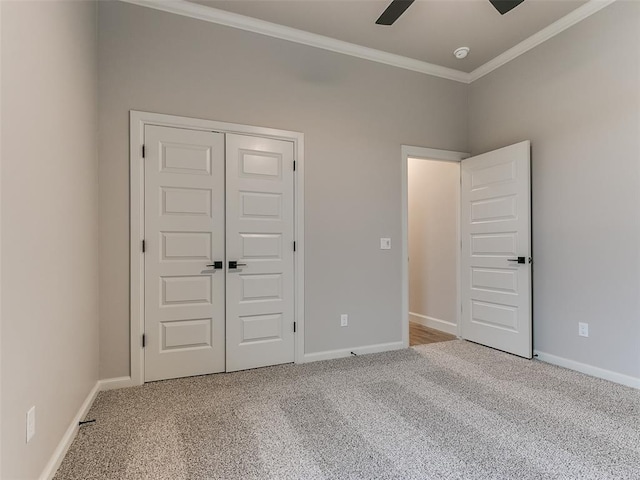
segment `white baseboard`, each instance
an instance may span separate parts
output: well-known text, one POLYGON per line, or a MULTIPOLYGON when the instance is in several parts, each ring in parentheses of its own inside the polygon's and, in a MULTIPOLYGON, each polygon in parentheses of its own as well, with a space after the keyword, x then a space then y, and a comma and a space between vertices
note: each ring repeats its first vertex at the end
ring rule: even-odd
POLYGON ((39 478, 42 480, 48 480, 52 479, 63 460, 77 433, 79 428, 79 422, 85 417, 92 405, 98 393, 105 390, 134 386, 130 376, 108 379, 98 380, 87 396, 59 443, 42 473, 39 478))
POLYGON ((411 312, 409 312, 409 321, 420 324, 427 327, 435 329, 454 335, 458 336, 458 328, 456 324, 448 321, 411 312))
POLYGON ((135 385, 130 376, 125 376, 121 377, 117 377, 108 379, 103 379, 98 381, 100 391, 104 391, 114 389, 125 388, 135 386, 135 385))
POLYGON ((59 443, 40 476, 40 480, 48 480, 52 479, 63 460, 76 435, 79 428, 79 422, 85 417, 92 405, 99 390, 99 382, 96 383, 87 396, 59 443))
POLYGON ((355 353, 358 355, 396 350, 406 348, 402 340, 397 342, 394 342, 357 347, 305 354, 304 357, 304 363, 348 357, 351 356, 351 352, 355 353))
POLYGON ((595 377, 603 379, 634 388, 640 389, 640 379, 590 365, 568 359, 543 352, 534 350, 534 354, 538 360, 573 370, 595 377))

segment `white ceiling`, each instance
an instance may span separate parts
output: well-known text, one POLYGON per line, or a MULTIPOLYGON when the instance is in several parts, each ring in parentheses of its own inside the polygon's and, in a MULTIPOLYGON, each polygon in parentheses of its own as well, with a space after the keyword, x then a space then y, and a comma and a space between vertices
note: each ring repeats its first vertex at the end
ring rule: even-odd
POLYGON ((584 4, 586 0, 527 0, 502 17, 487 0, 418 0, 391 26, 376 25, 375 21, 392 0, 191 0, 192 2, 282 25, 394 54, 465 72, 471 72, 584 4), (466 59, 458 60, 453 55, 453 50, 461 46, 467 46, 472 50, 466 59))

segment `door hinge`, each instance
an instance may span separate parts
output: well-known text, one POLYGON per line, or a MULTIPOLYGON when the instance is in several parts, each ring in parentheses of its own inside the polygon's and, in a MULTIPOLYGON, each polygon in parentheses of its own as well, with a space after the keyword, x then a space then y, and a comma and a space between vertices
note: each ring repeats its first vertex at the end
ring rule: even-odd
POLYGON ((293 251, 296 252, 296 247, 297 249, 296 242, 297 241, 294 241, 293 244, 293 251))
POLYGON ((145 151, 145 146, 143 143, 142 148, 142 158, 145 158, 146 150, 145 151))
POLYGON ((293 322, 293 332, 296 333, 297 329, 297 322, 293 322))
POLYGON ((144 239, 142 241, 142 252, 145 253, 146 249, 146 243, 144 239))
POLYGON ((297 167, 296 163, 297 163, 294 159, 293 164, 293 171, 296 171, 296 165, 297 167))
POLYGON ((142 336, 142 348, 145 348, 146 346, 146 336, 144 333, 142 336))

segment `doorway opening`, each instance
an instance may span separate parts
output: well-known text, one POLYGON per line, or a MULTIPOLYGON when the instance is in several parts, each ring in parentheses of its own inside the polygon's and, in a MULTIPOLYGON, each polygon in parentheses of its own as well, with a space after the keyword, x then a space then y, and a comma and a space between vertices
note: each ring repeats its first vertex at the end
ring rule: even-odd
POLYGON ((469 157, 468 153, 416 147, 402 146, 403 202, 403 319, 403 340, 406 347, 455 339, 460 333, 459 247, 460 243, 460 160, 469 157))
POLYGON ((458 219, 460 188, 460 164, 455 162, 422 158, 410 157, 408 161, 408 235, 409 257, 409 346, 432 343, 456 339, 457 334, 458 286, 458 272, 459 224, 458 219))

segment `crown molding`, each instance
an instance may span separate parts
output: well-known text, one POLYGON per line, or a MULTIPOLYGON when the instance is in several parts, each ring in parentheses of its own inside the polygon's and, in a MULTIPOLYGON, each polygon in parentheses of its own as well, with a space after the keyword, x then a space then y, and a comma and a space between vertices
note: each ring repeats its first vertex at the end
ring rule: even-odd
POLYGON ((469 74, 468 84, 486 75, 551 38, 613 3, 616 0, 589 0, 588 2, 531 36, 484 64, 474 70, 469 74))
POLYGON ((185 0, 120 0, 124 2, 193 18, 297 43, 396 67, 463 83, 469 83, 469 74, 461 71, 402 56, 308 32, 237 14, 189 2, 185 0))
POLYGON ((330 51, 433 76, 468 84, 486 75, 609 5, 617 0, 590 0, 565 16, 469 73, 347 42, 301 30, 194 3, 184 0, 120 0, 124 2, 201 20, 330 51))

